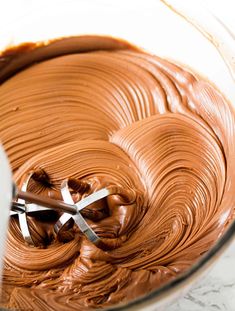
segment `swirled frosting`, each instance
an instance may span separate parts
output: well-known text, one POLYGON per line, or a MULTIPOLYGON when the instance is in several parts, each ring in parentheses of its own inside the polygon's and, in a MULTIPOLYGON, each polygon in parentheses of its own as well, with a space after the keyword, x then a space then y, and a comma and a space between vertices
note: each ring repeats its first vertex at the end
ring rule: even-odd
MULTIPOLYGON (((235 119, 233 110, 220 93, 209 83, 196 74, 173 63, 135 48, 124 42, 104 37, 89 36, 59 40, 45 46, 33 45, 6 53, 1 58, 0 76, 2 83, 0 87, 0 136, 13 168, 15 181, 20 186, 28 172, 42 170, 48 175, 47 183, 41 179, 31 180, 29 190, 38 194, 61 199, 60 190, 61 182, 67 178, 78 179, 89 183, 91 192, 111 184, 134 190, 138 194, 133 204, 124 204, 119 196, 113 196, 99 203, 97 209, 101 209, 99 218, 87 216, 87 220, 95 232, 110 244, 110 250, 101 250, 87 240, 75 226, 69 229, 69 237, 56 239, 52 227, 60 215, 51 212, 39 217, 29 217, 29 224, 33 239, 39 243, 40 247, 31 247, 25 243, 20 230, 17 217, 10 220, 3 278, 2 307, 20 310, 83 310, 89 308, 99 308, 125 302, 147 293, 186 270, 216 241, 234 215, 235 164, 235 119)), ((73 192, 74 202, 82 197, 73 192)))

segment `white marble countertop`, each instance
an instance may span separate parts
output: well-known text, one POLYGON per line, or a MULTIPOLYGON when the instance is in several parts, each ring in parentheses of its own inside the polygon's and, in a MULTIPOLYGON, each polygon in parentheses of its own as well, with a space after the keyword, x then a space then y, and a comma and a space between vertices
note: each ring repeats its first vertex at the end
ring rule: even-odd
POLYGON ((235 241, 232 244, 213 267, 209 273, 192 288, 186 296, 180 299, 168 307, 166 311, 234 311, 235 309, 235 241))

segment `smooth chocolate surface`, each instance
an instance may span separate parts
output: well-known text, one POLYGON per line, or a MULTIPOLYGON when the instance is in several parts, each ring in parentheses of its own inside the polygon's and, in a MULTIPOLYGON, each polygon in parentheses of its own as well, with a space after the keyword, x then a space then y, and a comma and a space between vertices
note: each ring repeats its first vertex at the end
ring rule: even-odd
POLYGON ((96 36, 60 39, 47 45, 30 45, 8 51, 0 59, 0 138, 10 159, 16 183, 20 188, 28 171, 44 171, 48 178, 31 179, 29 191, 61 200, 60 183, 67 178, 83 180, 89 187, 72 192, 75 203, 93 191, 114 184, 136 192, 136 201, 126 205, 119 196, 113 196, 90 207, 84 216, 94 230, 109 246, 109 250, 103 251, 87 240, 75 226, 68 228, 67 235, 58 239, 53 232, 53 225, 60 216, 55 213, 29 219, 30 228, 33 238, 41 246, 33 248, 24 243, 16 217, 10 220, 1 303, 2 307, 20 310, 82 310, 105 307, 134 299, 151 291, 189 268, 219 238, 234 215, 235 165, 235 115, 230 105, 214 87, 196 74, 166 60, 139 50, 124 42, 109 38, 96 36))

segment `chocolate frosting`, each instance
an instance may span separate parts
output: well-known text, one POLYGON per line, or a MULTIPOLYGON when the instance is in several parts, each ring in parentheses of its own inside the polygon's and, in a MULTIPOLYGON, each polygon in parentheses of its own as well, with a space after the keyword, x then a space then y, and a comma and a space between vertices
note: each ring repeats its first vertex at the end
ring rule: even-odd
POLYGON ((81 193, 72 193, 75 202, 92 192, 112 184, 136 191, 135 203, 127 204, 118 196, 111 196, 91 207, 85 218, 96 233, 110 245, 108 250, 99 249, 85 238, 75 225, 68 228, 67 235, 57 238, 52 228, 60 215, 52 212, 36 217, 29 217, 30 232, 40 247, 31 247, 25 243, 16 217, 10 220, 4 271, 1 306, 19 310, 80 310, 105 307, 122 302, 126 302, 149 292, 186 270, 219 238, 234 215, 235 164, 235 119, 233 110, 220 93, 209 83, 198 75, 168 61, 140 50, 122 41, 96 35, 58 40, 46 45, 29 45, 7 51, 1 58, 0 79, 2 83, 0 87, 0 136, 11 163, 16 183, 20 186, 28 172, 45 171, 47 178, 32 179, 27 190, 61 200, 60 189, 61 182, 68 178, 82 181, 91 185, 81 193), (93 212, 99 210, 99 217, 92 217, 93 212))

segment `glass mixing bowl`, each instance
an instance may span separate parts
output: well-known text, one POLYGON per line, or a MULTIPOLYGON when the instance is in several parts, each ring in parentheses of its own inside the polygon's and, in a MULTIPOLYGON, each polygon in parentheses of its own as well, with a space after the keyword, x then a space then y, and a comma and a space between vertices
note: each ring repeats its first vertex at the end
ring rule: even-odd
MULTIPOLYGON (((91 0, 59 1, 44 2, 38 1, 33 3, 32 8, 20 13, 15 21, 5 25, 6 32, 0 36, 0 50, 4 51, 8 48, 22 43, 42 41, 47 44, 48 40, 62 37, 88 34, 105 35, 123 39, 149 52, 175 61, 191 68, 214 83, 235 108, 235 87, 233 77, 233 57, 235 49, 234 40, 229 32, 220 21, 203 8, 198 1, 167 1, 173 4, 174 10, 162 1, 154 0, 91 0), (176 14, 179 9, 180 14, 176 14)), ((108 309, 125 310, 163 310, 177 297, 185 293, 211 266, 219 257, 235 236, 235 222, 233 222, 213 247, 195 264, 185 273, 147 295, 125 305, 118 305, 108 309)), ((2 211, 6 211, 10 203, 12 190, 10 169, 2 148, 0 148, 0 203, 2 211)), ((0 258, 2 258, 4 235, 6 228, 8 213, 2 214, 0 225, 2 233, 0 243, 1 247, 0 258)))

